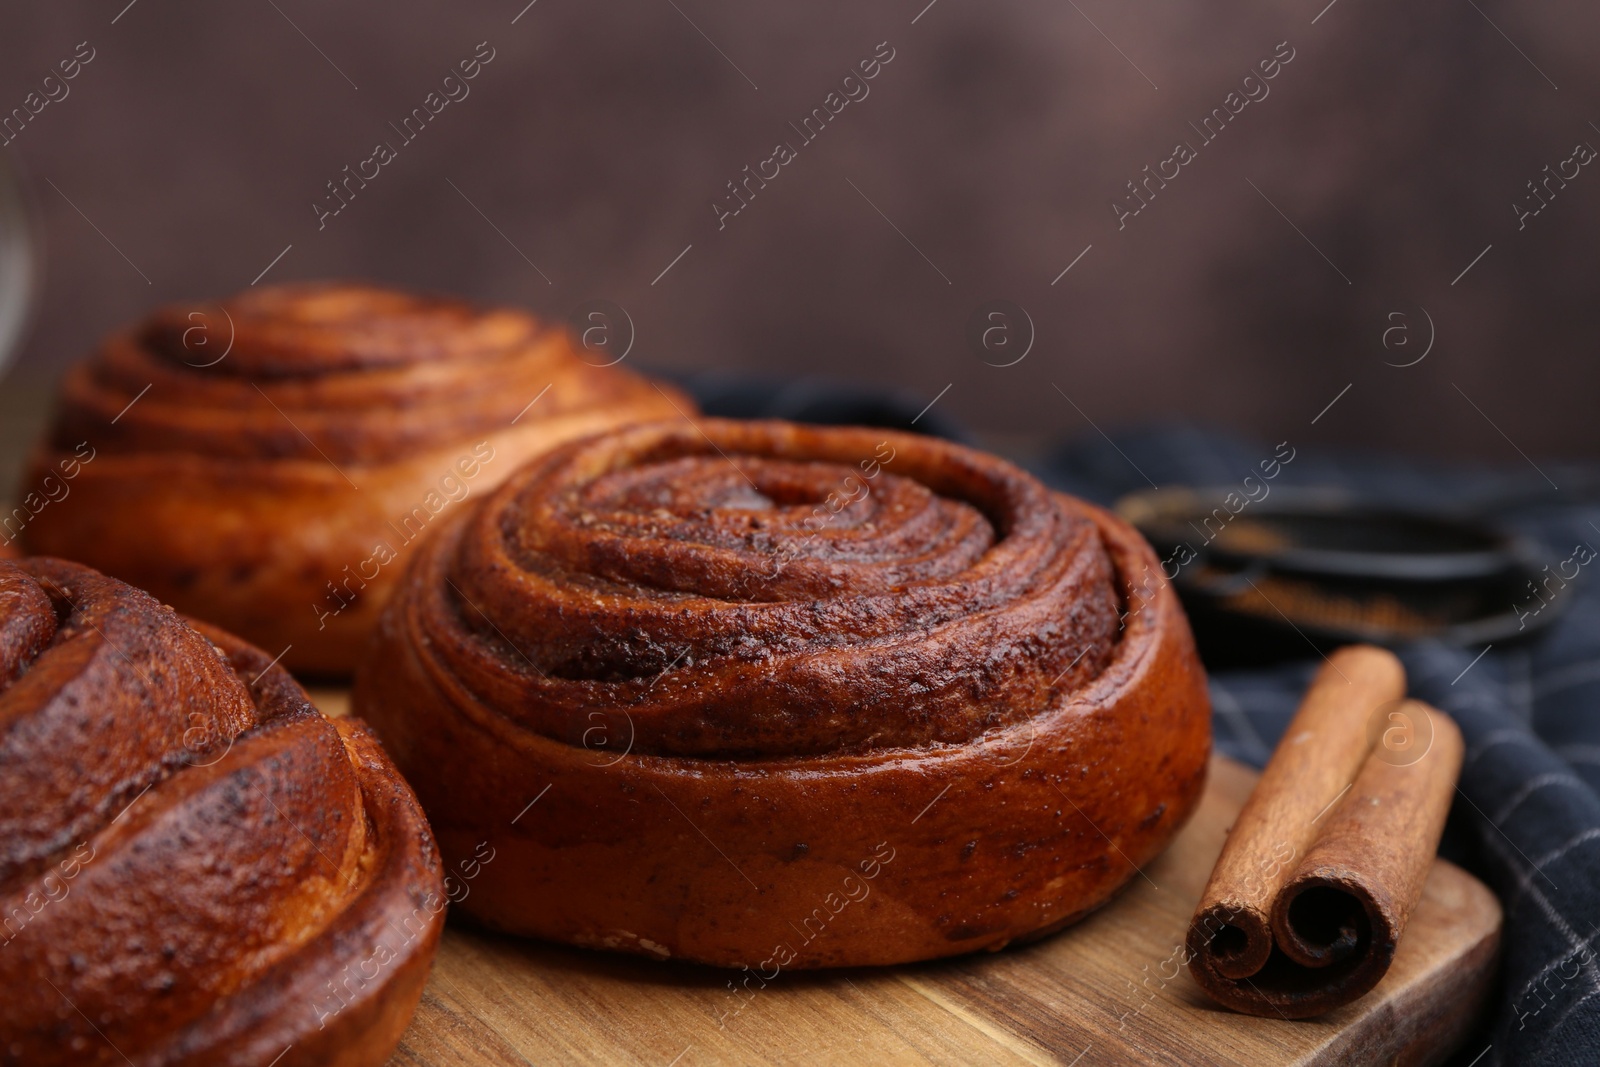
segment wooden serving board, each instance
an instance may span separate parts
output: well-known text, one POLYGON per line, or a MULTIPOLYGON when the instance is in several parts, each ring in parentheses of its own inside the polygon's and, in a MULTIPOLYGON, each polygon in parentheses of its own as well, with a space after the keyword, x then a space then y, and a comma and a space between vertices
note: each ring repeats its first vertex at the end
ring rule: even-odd
MULTIPOLYGON (((784 1064, 899 1064, 1230 1065, 1430 1064, 1439 1062, 1469 1031, 1491 983, 1501 924, 1499 903, 1483 884, 1452 864, 1437 860, 1388 974, 1368 996, 1320 1019, 1296 1022, 1240 1016, 1212 1004, 1190 978, 1179 953, 1192 912, 1226 835, 1255 780, 1254 771, 1217 757, 1201 807, 1174 843, 1108 906, 1076 926, 1031 946, 931 963, 852 971, 780 973, 770 984, 738 999, 728 990, 729 972, 492 936, 449 926, 417 1014, 390 1065, 517 1067, 564 1063, 689 1067, 784 1064)), ((348 704, 342 691, 311 693, 328 714, 342 714, 348 704)))

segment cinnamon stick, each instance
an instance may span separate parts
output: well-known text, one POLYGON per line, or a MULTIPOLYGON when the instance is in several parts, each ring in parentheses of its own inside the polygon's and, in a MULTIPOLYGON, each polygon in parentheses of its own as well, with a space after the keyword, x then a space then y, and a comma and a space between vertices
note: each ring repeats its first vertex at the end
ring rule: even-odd
POLYGON ((1353 646, 1336 652, 1319 672, 1234 827, 1198 905, 1187 938, 1191 972, 1203 989, 1224 1005, 1257 1016, 1300 1018, 1318 1015, 1356 999, 1374 986, 1387 970, 1435 854, 1462 760, 1461 734, 1447 716, 1416 701, 1403 701, 1404 670, 1390 653, 1367 646, 1353 646))

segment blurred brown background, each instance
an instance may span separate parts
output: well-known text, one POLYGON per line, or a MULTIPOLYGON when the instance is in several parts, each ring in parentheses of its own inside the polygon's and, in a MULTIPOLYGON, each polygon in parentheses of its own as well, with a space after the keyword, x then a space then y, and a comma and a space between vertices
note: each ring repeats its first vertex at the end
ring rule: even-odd
POLYGON ((1501 0, 1432 0, 1400 6, 1357 0, 1241 0, 1225 5, 1139 5, 1118 0, 736 4, 715 0, 499 0, 489 4, 109 1, 0 5, 0 112, 10 112, 86 40, 95 58, 0 151, 25 174, 47 247, 36 318, 0 392, 6 455, 38 431, 49 383, 104 332, 164 300, 221 295, 250 284, 281 253, 265 280, 355 275, 521 304, 558 316, 595 297, 626 307, 638 330, 632 366, 827 375, 928 398, 1002 447, 1177 416, 1295 442, 1353 444, 1495 460, 1598 455, 1595 281, 1600 167, 1583 166, 1520 231, 1513 204, 1582 142, 1600 146, 1596 6, 1570 2, 1514 7, 1501 0), (968 341, 973 310, 997 298, 1026 309, 1037 338, 1024 360, 968 341), (409 145, 392 129, 483 42, 495 58, 409 145), (894 56, 810 145, 792 129, 883 42, 894 56), (1183 140, 1199 154, 1120 231, 1110 203, 1183 140), (1210 145, 1192 129, 1276 49, 1294 56, 1210 145), (712 204, 782 140, 799 154, 721 230, 712 204), (382 140, 399 152, 322 230, 312 205, 382 140))

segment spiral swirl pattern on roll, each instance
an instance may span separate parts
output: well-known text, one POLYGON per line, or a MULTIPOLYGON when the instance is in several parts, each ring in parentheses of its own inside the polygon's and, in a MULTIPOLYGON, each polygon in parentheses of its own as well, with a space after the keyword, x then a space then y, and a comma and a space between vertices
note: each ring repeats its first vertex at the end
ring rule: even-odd
POLYGON ((517 311, 352 284, 309 283, 253 289, 218 304, 175 305, 108 339, 93 357, 69 371, 50 435, 33 457, 29 501, 12 521, 33 551, 83 560, 274 651, 293 645, 284 661, 293 667, 337 675, 349 672, 400 568, 394 565, 439 513, 504 478, 515 466, 561 442, 619 424, 673 416, 690 402, 619 367, 591 365, 565 332, 517 311))
POLYGON ((357 679, 356 707, 373 721, 427 807, 448 857, 489 817, 539 782, 551 788, 464 908, 490 926, 588 944, 755 966, 790 901, 832 871, 849 870, 881 840, 896 854, 894 900, 856 909, 857 936, 795 955, 809 966, 902 961, 1002 944, 1082 915, 1133 873, 1076 819, 1060 820, 1063 795, 1105 819, 1126 854, 1148 857, 1178 828, 1197 796, 1209 743, 1208 708, 1191 641, 1169 592, 1123 624, 1129 581, 1150 555, 1132 531, 996 458, 932 439, 878 431, 708 420, 636 427, 573 443, 528 465, 420 552, 357 679), (957 876, 984 838, 998 851, 957 876), (714 919, 720 908, 736 908, 745 925, 714 919), (971 795, 980 778, 1000 807, 971 795))
POLYGON ((197 630, 146 594, 77 564, 42 558, 0 565, 0 941, 0 1064, 380 1064, 392 1051, 420 996, 443 920, 443 881, 436 849, 415 799, 364 725, 324 719, 288 674, 259 651, 218 630, 197 630))
POLYGON ((1070 689, 1098 673, 1114 645, 1118 609, 1110 568, 1091 521, 1056 505, 1045 488, 1019 472, 971 452, 885 439, 868 431, 820 431, 760 424, 712 423, 709 442, 688 425, 623 434, 565 453, 520 475, 468 524, 447 581, 425 587, 418 636, 458 655, 453 664, 471 689, 543 735, 559 739, 596 704, 632 715, 636 752, 732 758, 850 751, 968 740, 988 728, 1029 717, 1055 685, 1070 689), (828 497, 859 497, 833 512, 828 497), (509 657, 488 635, 517 650, 509 657), (917 693, 912 715, 903 698, 917 693))

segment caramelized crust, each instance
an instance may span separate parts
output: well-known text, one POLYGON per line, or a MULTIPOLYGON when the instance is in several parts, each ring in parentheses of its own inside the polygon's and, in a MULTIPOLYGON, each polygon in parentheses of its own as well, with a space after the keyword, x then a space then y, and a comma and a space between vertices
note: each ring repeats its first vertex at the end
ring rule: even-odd
POLYGON ((522 462, 564 441, 623 423, 672 417, 692 403, 621 368, 592 366, 573 347, 566 332, 521 313, 359 285, 318 283, 252 289, 221 303, 172 306, 106 341, 93 356, 67 373, 52 430, 30 460, 31 514, 22 533, 31 551, 82 560, 276 653, 292 645, 283 662, 294 669, 348 675, 414 543, 464 498, 497 484, 522 462))
POLYGON ((570 444, 528 465, 428 543, 413 562, 358 676, 353 705, 376 728, 427 809, 448 861, 468 855, 490 825, 510 834, 461 908, 491 929, 729 966, 814 967, 893 963, 989 948, 1056 928, 1096 908, 1166 844, 1198 802, 1209 751, 1209 703, 1186 623, 1169 588, 1122 618, 1132 585, 1156 559, 1131 528, 990 456, 938 440, 880 431, 707 420, 636 427, 570 444))
POLYGON ((146 594, 77 564, 42 558, 0 565, 0 1064, 381 1065, 396 1044, 419 998, 443 924, 443 880, 435 847, 415 799, 363 724, 324 719, 286 672, 259 651, 220 631, 190 624, 146 594))

